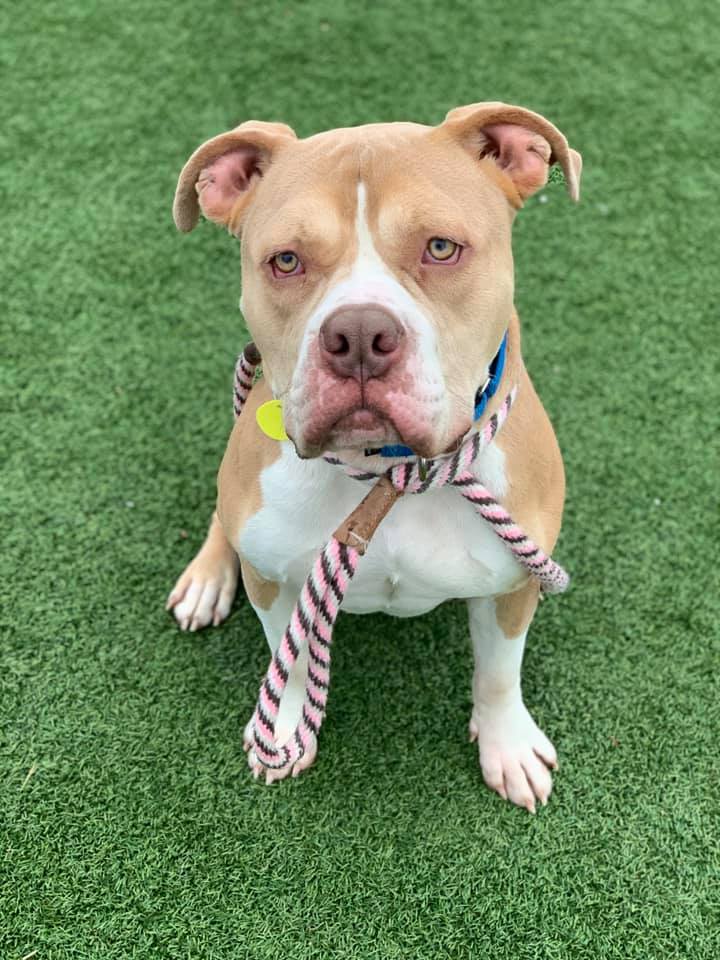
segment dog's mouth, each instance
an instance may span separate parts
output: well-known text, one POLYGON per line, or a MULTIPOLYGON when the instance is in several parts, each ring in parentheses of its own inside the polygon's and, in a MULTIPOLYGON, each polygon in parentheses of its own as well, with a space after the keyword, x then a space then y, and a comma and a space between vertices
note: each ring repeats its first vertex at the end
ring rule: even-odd
POLYGON ((358 450, 403 442, 401 435, 388 412, 368 403, 362 399, 358 402, 336 405, 334 410, 325 408, 323 415, 317 416, 306 428, 300 436, 291 436, 300 457, 315 457, 326 451, 334 453, 350 450, 358 450))
POLYGON ((405 371, 403 376, 397 375, 392 379, 371 378, 362 385, 350 378, 339 380, 333 377, 318 375, 314 383, 296 394, 295 402, 286 406, 286 429, 294 443, 297 454, 304 459, 315 458, 327 451, 341 456, 350 451, 362 452, 392 446, 404 446, 418 456, 428 458, 441 454, 456 431, 443 422, 444 410, 444 396, 437 385, 420 382, 411 372, 405 371))
POLYGON ((409 448, 416 455, 428 459, 455 451, 466 430, 449 444, 439 444, 421 429, 411 436, 409 432, 401 432, 390 415, 374 407, 361 405, 344 411, 334 421, 325 423, 321 429, 316 429, 305 435, 302 449, 295 443, 296 450, 301 458, 312 458, 326 452, 343 455, 347 451, 380 452, 383 447, 394 447, 398 445, 409 448))
POLYGON ((337 448, 360 448, 399 441, 401 439, 392 421, 385 415, 373 408, 366 406, 360 406, 350 411, 345 413, 330 426, 327 436, 327 444, 330 449, 337 448))

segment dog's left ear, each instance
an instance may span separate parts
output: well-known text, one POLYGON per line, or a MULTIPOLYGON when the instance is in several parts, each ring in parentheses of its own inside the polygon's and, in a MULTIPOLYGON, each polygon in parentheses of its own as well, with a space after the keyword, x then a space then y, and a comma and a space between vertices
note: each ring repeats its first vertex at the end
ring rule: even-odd
POLYGON ((496 102, 485 102, 457 108, 448 113, 444 122, 434 130, 437 135, 448 135, 457 140, 477 158, 492 157, 497 165, 510 179, 518 194, 518 206, 547 182, 550 167, 557 162, 562 167, 569 196, 576 202, 579 198, 579 185, 582 166, 581 154, 570 148, 564 135, 544 117, 524 108, 496 102))

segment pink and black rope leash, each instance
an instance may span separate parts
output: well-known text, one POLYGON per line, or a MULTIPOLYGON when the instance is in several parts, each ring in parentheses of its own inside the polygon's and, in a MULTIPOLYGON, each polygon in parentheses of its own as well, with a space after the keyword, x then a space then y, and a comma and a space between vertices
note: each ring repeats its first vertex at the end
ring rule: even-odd
MULTIPOLYGON (((431 489, 450 485, 475 506, 477 512, 547 593, 562 593, 569 585, 569 575, 530 538, 472 472, 472 465, 483 450, 492 442, 509 415, 516 393, 515 387, 478 431, 473 432, 452 456, 396 464, 382 474, 357 469, 328 454, 325 461, 343 467, 348 475, 361 481, 377 481, 359 507, 336 530, 318 556, 303 587, 284 634, 262 682, 252 722, 255 755, 265 768, 278 770, 297 761, 304 754, 313 736, 318 734, 326 709, 330 678, 330 652, 333 628, 345 595, 373 532, 401 494, 419 494, 431 489), (278 747, 274 737, 282 694, 302 648, 308 646, 308 666, 303 707, 299 723, 287 743, 278 747)), ((239 417, 252 386, 260 354, 251 342, 237 360, 234 384, 234 413, 239 417)))

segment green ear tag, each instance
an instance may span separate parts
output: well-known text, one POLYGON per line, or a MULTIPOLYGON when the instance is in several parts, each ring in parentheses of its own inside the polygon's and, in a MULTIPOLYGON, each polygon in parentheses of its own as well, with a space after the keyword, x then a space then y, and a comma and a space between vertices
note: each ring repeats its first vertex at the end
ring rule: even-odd
POLYGON ((289 439, 285 431, 283 423, 282 406, 282 400, 275 399, 264 403, 256 410, 256 419, 260 428, 266 435, 272 439, 280 441, 289 439))

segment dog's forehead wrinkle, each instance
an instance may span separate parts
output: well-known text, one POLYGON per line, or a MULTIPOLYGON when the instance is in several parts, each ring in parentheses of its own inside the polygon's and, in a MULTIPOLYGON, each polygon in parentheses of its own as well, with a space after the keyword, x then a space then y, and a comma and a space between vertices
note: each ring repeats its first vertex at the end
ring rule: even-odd
MULTIPOLYGON (((464 235, 470 232, 465 228, 469 185, 463 173, 456 171, 445 150, 416 138, 427 129, 413 124, 378 124, 319 134, 299 143, 280 160, 263 185, 263 205, 267 215, 248 224, 248 233, 261 233, 282 244, 283 239, 313 242, 315 232, 336 234, 342 230, 341 222, 351 226, 357 211, 356 189, 361 182, 365 186, 365 215, 379 235, 398 244, 410 232, 428 230, 464 235)), ((479 183, 475 190, 484 193, 479 183)))
POLYGON ((334 191, 343 192, 354 185, 360 179, 368 179, 371 174, 382 180, 386 167, 394 165, 403 170, 416 154, 422 155, 426 146, 428 127, 412 123, 380 123, 322 132, 294 143, 269 170, 267 189, 272 184, 272 193, 279 193, 286 198, 294 194, 326 188, 331 184, 334 191))
POLYGON ((422 124, 405 121, 366 124, 350 127, 345 127, 319 132, 298 142, 299 147, 320 148, 325 151, 350 146, 381 146, 385 144, 395 144, 399 141, 410 141, 426 134, 431 128, 422 124))

